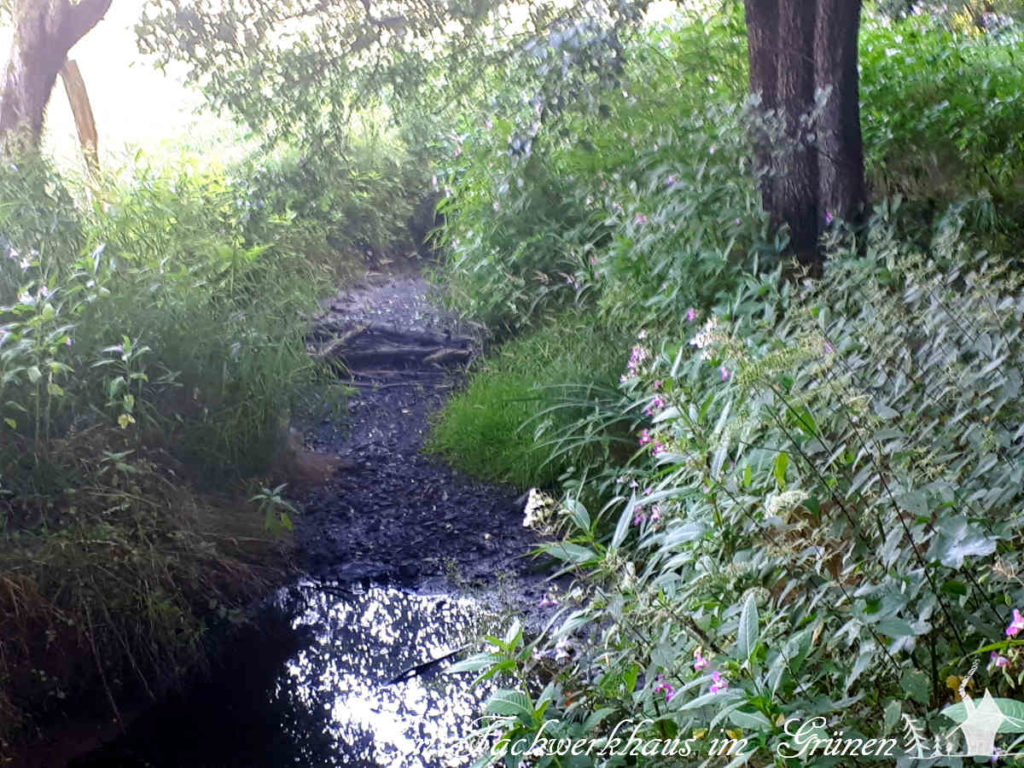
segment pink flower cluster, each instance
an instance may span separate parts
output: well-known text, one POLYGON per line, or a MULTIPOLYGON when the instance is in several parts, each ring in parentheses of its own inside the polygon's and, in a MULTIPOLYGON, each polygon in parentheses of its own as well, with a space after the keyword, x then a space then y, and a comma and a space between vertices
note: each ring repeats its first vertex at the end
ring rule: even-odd
MULTIPOLYGON (((709 689, 710 692, 716 694, 727 690, 729 685, 728 680, 717 670, 712 671, 712 684, 709 689)), ((710 661, 703 656, 701 649, 698 648, 696 652, 693 667, 696 672, 700 672, 710 667, 710 661)))
POLYGON ((638 377, 642 364, 650 358, 650 353, 645 347, 637 345, 632 348, 630 359, 627 365, 627 377, 638 377))
POLYGON ((637 443, 642 447, 653 443, 653 455, 657 456, 665 452, 665 447, 660 441, 656 441, 648 429, 644 429, 637 443))
POLYGON ((648 521, 648 520, 653 524, 660 522, 662 518, 661 510, 658 505, 653 505, 649 514, 643 510, 638 511, 635 515, 633 521, 633 526, 638 526, 648 521))
POLYGON ((1024 617, 1019 610, 1015 608, 1013 611, 1012 621, 1006 629, 1005 634, 1011 637, 1015 636, 1024 630, 1024 617))
POLYGON ((652 416, 663 409, 667 403, 661 396, 655 396, 649 405, 644 411, 647 416, 652 416))

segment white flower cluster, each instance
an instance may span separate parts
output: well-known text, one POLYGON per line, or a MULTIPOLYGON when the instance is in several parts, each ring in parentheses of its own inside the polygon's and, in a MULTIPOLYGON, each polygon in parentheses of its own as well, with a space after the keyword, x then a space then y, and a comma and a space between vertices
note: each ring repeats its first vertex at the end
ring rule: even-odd
POLYGON ((716 317, 712 316, 706 322, 703 327, 689 343, 700 351, 700 356, 702 360, 710 360, 712 356, 710 348, 719 338, 716 332, 718 327, 718 321, 716 317))
POLYGON ((523 526, 528 528, 541 529, 547 524, 556 504, 555 500, 545 494, 536 488, 531 488, 528 493, 527 501, 524 510, 523 526))
POLYGON ((766 507, 769 514, 773 516, 778 516, 784 519, 793 511, 799 507, 809 496, 805 490, 795 489, 776 494, 772 494, 766 502, 766 507))

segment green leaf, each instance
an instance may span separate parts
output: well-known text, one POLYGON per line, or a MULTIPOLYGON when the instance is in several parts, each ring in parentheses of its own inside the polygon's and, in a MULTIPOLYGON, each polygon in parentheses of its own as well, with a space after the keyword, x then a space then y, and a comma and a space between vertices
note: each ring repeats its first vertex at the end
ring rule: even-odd
POLYGON ((739 709, 735 709, 729 713, 729 718, 732 723, 741 728, 759 731, 770 729, 772 725, 768 718, 762 713, 758 711, 748 712, 739 709))
POLYGON ((914 669, 907 669, 903 674, 901 682, 904 690, 912 700, 916 701, 921 704, 928 704, 930 697, 930 685, 928 677, 921 671, 914 669))
POLYGON ((776 457, 773 470, 776 481, 780 490, 785 490, 786 486, 786 474, 789 464, 789 457, 787 452, 781 452, 776 457))
POLYGON ((755 651, 759 636, 759 618, 755 595, 751 592, 745 599, 740 616, 736 642, 738 656, 744 660, 749 660, 755 651))
POLYGON ((493 666, 502 662, 503 658, 501 655, 493 653, 478 653, 454 664, 445 670, 445 674, 457 674, 469 672, 476 672, 484 669, 488 669, 493 666))
POLYGON ((555 558, 580 565, 592 562, 598 559, 598 555, 591 549, 575 544, 567 542, 556 542, 542 546, 541 550, 555 558))
POLYGON ((625 507, 617 523, 609 549, 618 549, 626 537, 633 514, 635 506, 635 496, 625 507))
POLYGON ((531 720, 534 711, 532 703, 527 695, 519 691, 508 689, 500 689, 492 694, 487 703, 485 711, 489 714, 520 716, 531 720))

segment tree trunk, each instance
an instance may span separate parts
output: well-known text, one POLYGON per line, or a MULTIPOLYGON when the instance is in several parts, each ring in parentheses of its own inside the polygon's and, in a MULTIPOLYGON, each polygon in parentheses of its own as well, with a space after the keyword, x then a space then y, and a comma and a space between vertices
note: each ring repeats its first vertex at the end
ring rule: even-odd
POLYGON ((113 0, 81 0, 76 5, 67 0, 16 0, 13 14, 14 32, 0 103, 0 141, 6 151, 36 150, 41 140, 46 106, 59 73, 72 46, 101 20, 113 0))
MULTIPOLYGON (((745 0, 745 8, 748 30, 748 51, 751 93, 759 99, 761 109, 766 116, 775 114, 778 107, 777 91, 778 69, 775 55, 778 48, 778 0, 745 0)), ((775 210, 772 192, 774 187, 772 153, 772 139, 767 125, 754 126, 752 138, 764 209, 774 214, 775 210)), ((772 221, 776 227, 782 221, 772 221)))
POLYGON ((859 104, 858 39, 862 0, 820 0, 815 47, 816 90, 827 95, 818 125, 818 139, 821 192, 818 215, 820 221, 829 221, 834 217, 856 225, 861 223, 866 209, 867 199, 859 104))
POLYGON ((755 129, 754 147, 759 167, 764 208, 775 226, 787 225, 790 232, 790 250, 804 265, 819 266, 823 257, 818 242, 822 228, 832 217, 858 221, 867 206, 859 112, 857 45, 862 0, 745 0, 752 94, 759 95, 768 125, 778 123, 778 133, 762 128, 755 129), (829 94, 817 111, 816 93, 829 94))
POLYGON ((783 128, 781 162, 773 192, 773 204, 778 218, 790 225, 790 248, 802 264, 809 265, 820 261, 818 244, 819 234, 818 209, 819 167, 817 154, 810 141, 811 133, 808 119, 814 108, 815 97, 814 46, 817 10, 816 3, 805 0, 782 0, 779 10, 779 47, 776 54, 778 65, 777 95, 782 108, 783 128))

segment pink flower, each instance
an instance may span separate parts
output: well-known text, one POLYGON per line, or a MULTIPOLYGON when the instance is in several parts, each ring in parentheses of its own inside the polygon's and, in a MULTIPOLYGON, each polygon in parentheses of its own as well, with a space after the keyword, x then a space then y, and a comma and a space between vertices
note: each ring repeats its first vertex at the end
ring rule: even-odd
POLYGON ((637 214, 634 218, 634 223, 637 225, 645 225, 648 221, 648 217, 643 214, 637 214))
POLYGON ((995 651, 992 651, 990 658, 990 667, 1003 668, 1009 665, 1009 660, 995 651))
POLYGON ((1015 636, 1023 630, 1024 630, 1024 616, 1022 616, 1019 610, 1015 608, 1013 611, 1013 617, 1011 623, 1006 629, 1005 634, 1008 636, 1015 636))
POLYGON ((725 382, 731 380, 732 372, 723 365, 720 368, 721 381, 725 382))
POLYGON ((661 521, 661 511, 659 505, 654 505, 649 518, 651 523, 657 523, 661 521))
POLYGON ((709 660, 703 657, 701 649, 698 648, 695 655, 695 660, 692 666, 697 673, 707 668, 710 664, 709 660))
POLYGON ((633 525, 638 526, 647 521, 647 515, 642 511, 636 513, 633 520, 633 525))
POLYGON ((729 685, 728 680, 722 677, 721 673, 717 670, 713 672, 712 677, 713 682, 709 689, 711 693, 718 693, 727 690, 729 685))
POLYGON ((551 594, 547 594, 538 602, 538 607, 543 609, 544 608, 554 607, 559 604, 557 600, 551 594))
POLYGON ((653 449, 653 455, 657 456, 665 452, 665 448, 662 443, 656 442, 653 449))
POLYGON ((654 693, 664 693, 666 703, 670 702, 675 695, 674 687, 668 682, 664 680, 664 676, 660 673, 657 677, 657 682, 654 688, 654 693))
POLYGON ((640 446, 644 446, 651 443, 653 439, 650 435, 649 430, 645 429, 641 432, 641 436, 638 441, 640 446))
POLYGON ((833 223, 834 219, 833 213, 830 211, 826 211, 825 217, 825 221, 826 225, 830 225, 833 223))
POLYGON ((670 175, 666 178, 666 182, 665 182, 667 186, 672 186, 676 183, 676 179, 675 175, 670 175))
POLYGON ((686 321, 690 323, 695 322, 697 314, 695 308, 692 307, 687 310, 686 315, 686 321))
POLYGON ((651 402, 647 409, 645 409, 645 415, 652 416, 656 413, 664 408, 666 403, 660 396, 656 396, 651 402))

